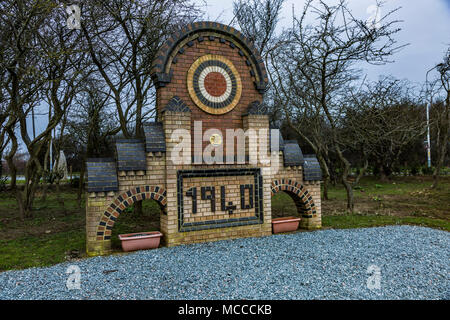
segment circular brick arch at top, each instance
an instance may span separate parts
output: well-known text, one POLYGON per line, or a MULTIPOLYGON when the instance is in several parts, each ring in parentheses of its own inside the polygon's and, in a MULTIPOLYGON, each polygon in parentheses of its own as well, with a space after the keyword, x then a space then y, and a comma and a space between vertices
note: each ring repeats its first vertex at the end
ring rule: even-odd
POLYGON ((151 68, 151 76, 156 87, 162 87, 171 82, 171 77, 170 68, 173 62, 176 64, 178 54, 183 54, 185 45, 191 46, 193 40, 204 41, 215 41, 218 37, 220 42, 227 43, 232 49, 237 48, 241 56, 246 58, 246 62, 248 66, 252 66, 252 76, 256 77, 255 85, 258 91, 262 94, 265 92, 268 84, 268 77, 264 62, 254 44, 237 30, 230 26, 216 22, 206 21, 189 23, 167 39, 158 51, 151 68))
POLYGON ((273 181, 271 185, 271 196, 273 196, 277 193, 281 191, 287 193, 294 201, 296 206, 299 213, 301 213, 303 218, 312 218, 316 213, 316 207, 312 198, 312 196, 308 191, 302 184, 290 179, 279 179, 273 181))
POLYGON ((136 187, 122 193, 110 204, 103 214, 97 227, 97 232, 96 234, 97 240, 111 240, 111 231, 116 220, 123 211, 137 201, 146 200, 155 200, 159 205, 163 213, 165 213, 167 202, 166 196, 167 194, 165 189, 159 186, 143 186, 139 187, 136 187))

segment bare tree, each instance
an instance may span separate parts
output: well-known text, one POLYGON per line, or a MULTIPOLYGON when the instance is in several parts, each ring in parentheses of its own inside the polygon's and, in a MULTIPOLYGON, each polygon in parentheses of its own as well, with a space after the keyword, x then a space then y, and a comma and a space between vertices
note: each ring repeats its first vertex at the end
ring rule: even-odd
MULTIPOLYGON (((71 110, 70 115, 65 134, 71 137, 73 142, 77 144, 75 148, 81 157, 81 167, 79 185, 77 199, 80 206, 83 188, 86 165, 86 159, 108 155, 109 147, 109 143, 108 139, 116 134, 121 130, 118 124, 117 117, 113 104, 108 86, 104 86, 102 80, 91 75, 81 87, 81 92, 76 98, 76 107, 71 110)), ((64 145, 64 140, 59 142, 64 145)))
POLYGON ((285 54, 284 46, 280 45, 269 53, 273 73, 269 75, 273 83, 273 90, 275 93, 275 108, 282 114, 284 114, 288 127, 294 131, 300 137, 301 141, 307 144, 313 151, 316 155, 320 163, 323 174, 323 184, 324 188, 323 196, 326 201, 328 198, 328 184, 330 177, 329 162, 329 152, 330 142, 328 128, 328 123, 321 108, 316 106, 311 98, 314 95, 310 93, 311 87, 291 69, 290 64, 292 62, 290 56, 285 54))
POLYGON ((7 72, 7 80, 5 86, 8 96, 8 121, 4 127, 11 143, 10 151, 6 157, 11 175, 11 188, 16 196, 21 218, 30 217, 36 189, 43 174, 43 169, 40 159, 48 144, 51 136, 51 132, 60 122, 70 105, 76 90, 76 81, 80 80, 77 68, 80 54, 74 49, 77 45, 78 36, 65 27, 66 14, 58 2, 18 0, 20 1, 3 1, 0 7, 0 20, 3 27, 1 36, 2 58, 1 65, 7 72), (48 102, 52 104, 53 112, 45 129, 36 136, 31 137, 28 131, 27 120, 30 110, 43 101, 44 92, 48 92, 48 102), (24 144, 28 153, 28 158, 25 173, 25 184, 23 190, 16 185, 16 175, 17 171, 13 160, 20 143, 24 144), (19 137, 16 132, 20 133, 19 137))
MULTIPOLYGON (((69 29, 66 24, 66 16, 63 5, 58 10, 54 10, 51 20, 47 24, 45 32, 39 35, 40 46, 43 53, 46 58, 43 64, 42 73, 45 77, 46 81, 43 87, 43 99, 49 106, 50 117, 54 113, 62 112, 57 125, 54 129, 55 135, 55 139, 58 139, 55 132, 59 132, 59 138, 60 140, 65 130, 69 111, 73 104, 74 100, 80 91, 80 88, 87 78, 92 72, 92 65, 87 53, 83 51, 83 38, 81 32, 69 29)), ((63 209, 64 203, 60 193, 60 181, 63 177, 56 167, 50 172, 44 164, 44 182, 48 178, 55 183, 57 194, 57 199, 63 209)), ((47 161, 48 150, 51 144, 54 147, 55 155, 54 163, 59 163, 60 155, 60 148, 61 144, 54 144, 52 139, 50 139, 48 146, 44 163, 47 161)))
MULTIPOLYGON (((237 24, 243 35, 256 47, 260 54, 264 59, 273 46, 276 46, 277 42, 276 29, 278 25, 280 13, 285 0, 253 0, 249 1, 235 0, 233 3, 233 12, 234 16, 231 24, 237 24)), ((269 84, 264 96, 264 104, 266 105, 271 126, 279 128, 284 120, 280 115, 278 103, 270 85, 269 84)), ((271 70, 270 60, 266 59, 266 69, 271 70)))
POLYGON ((83 4, 81 22, 83 34, 87 41, 87 48, 98 73, 102 77, 109 88, 116 107, 122 133, 126 137, 143 137, 142 125, 143 119, 150 118, 155 115, 155 93, 152 80, 150 76, 150 68, 158 50, 168 35, 185 23, 196 19, 199 13, 197 7, 189 0, 171 0, 153 1, 137 0, 133 1, 125 0, 96 0, 83 4))
POLYGON ((369 161, 379 168, 382 180, 386 180, 392 171, 393 166, 398 163, 401 154, 415 142, 417 138, 424 134, 423 106, 419 102, 419 97, 414 95, 414 89, 408 81, 400 80, 390 77, 381 77, 378 81, 366 84, 366 88, 362 90, 349 90, 348 100, 343 103, 345 107, 342 121, 341 144, 346 146, 352 151, 360 154, 363 167, 355 182, 357 183, 368 167, 369 161))
POLYGON ((35 189, 38 178, 38 163, 37 158, 47 134, 40 135, 38 139, 32 139, 28 136, 26 121, 27 114, 37 101, 39 90, 44 82, 40 79, 37 66, 40 62, 40 57, 36 46, 38 30, 43 27, 53 7, 43 1, 3 1, 0 6, 0 22, 2 26, 1 43, 1 66, 7 73, 7 78, 4 84, 5 91, 7 95, 7 106, 6 111, 8 119, 4 128, 10 140, 11 146, 8 153, 5 157, 7 161, 11 178, 11 187, 16 197, 22 218, 29 216, 35 189), (20 143, 16 134, 17 125, 21 137, 31 155, 27 164, 25 174, 26 182, 23 193, 16 184, 17 169, 14 162, 14 158, 20 143))
POLYGON ((432 188, 436 188, 438 184, 439 180, 440 171, 444 163, 444 160, 447 153, 447 147, 449 142, 450 130, 450 60, 450 48, 448 48, 444 60, 438 67, 440 75, 439 79, 444 93, 442 112, 437 112, 436 126, 437 136, 436 140, 437 154, 437 159, 434 172, 433 173, 433 181, 432 188))
MULTIPOLYGON (((8 97, 8 93, 5 87, 7 80, 7 73, 6 69, 2 67, 0 70, 0 179, 3 183, 3 155, 9 143, 9 139, 6 132, 4 125, 5 125, 8 118, 8 103, 9 99, 8 97)), ((3 50, 0 49, 0 61, 3 61, 2 56, 3 50)))
MULTIPOLYGON (((338 135, 342 111, 341 98, 348 86, 359 78, 359 73, 355 67, 356 63, 365 62, 376 64, 386 63, 389 57, 403 46, 397 46, 394 36, 400 29, 395 27, 399 20, 389 20, 391 16, 397 9, 389 12, 379 20, 375 26, 371 26, 353 16, 345 0, 339 1, 337 5, 331 6, 322 1, 308 0, 299 19, 294 17, 294 27, 286 33, 279 47, 269 53, 270 58, 274 64, 278 62, 278 67, 272 77, 278 95, 282 97, 284 113, 289 125, 301 135, 301 131, 292 118, 291 114, 296 114, 297 106, 312 108, 317 116, 323 116, 330 129, 330 142, 341 168, 341 180, 346 190, 347 196, 347 209, 353 213, 354 201, 352 186, 348 179, 350 172, 351 164, 344 154, 338 135), (313 25, 305 23, 307 14, 315 14, 317 23, 313 25), (294 101, 298 96, 291 93, 297 91, 304 101, 294 101), (288 85, 295 84, 295 88, 288 85)), ((307 139, 308 143, 320 153, 319 148, 312 139, 307 139)))
POLYGON ((279 15, 284 2, 284 0, 256 0, 244 1, 241 0, 233 2, 233 9, 234 17, 241 31, 255 46, 259 51, 263 58, 269 48, 274 45, 276 27, 279 21, 279 15))

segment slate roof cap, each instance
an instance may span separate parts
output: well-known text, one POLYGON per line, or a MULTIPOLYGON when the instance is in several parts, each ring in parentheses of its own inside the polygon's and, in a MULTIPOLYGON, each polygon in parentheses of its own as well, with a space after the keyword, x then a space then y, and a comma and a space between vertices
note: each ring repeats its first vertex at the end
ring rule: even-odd
POLYGON ((303 179, 306 181, 318 181, 322 180, 322 173, 321 169, 320 164, 315 155, 313 155, 307 154, 309 155, 305 155, 303 167, 303 179))
POLYGON ((87 192, 98 192, 117 191, 118 189, 117 173, 115 160, 111 158, 88 158, 86 161, 88 179, 87 184, 87 192))
POLYGON ((165 137, 163 126, 161 122, 149 122, 144 124, 145 142, 145 152, 166 152, 166 148, 165 137))
POLYGON ((284 143, 284 149, 283 153, 284 161, 284 166, 298 166, 303 164, 304 160, 302 152, 296 140, 286 140, 284 143))
POLYGON ((122 171, 135 170, 146 170, 146 157, 144 143, 142 140, 136 139, 117 139, 116 142, 117 160, 118 170, 122 171))

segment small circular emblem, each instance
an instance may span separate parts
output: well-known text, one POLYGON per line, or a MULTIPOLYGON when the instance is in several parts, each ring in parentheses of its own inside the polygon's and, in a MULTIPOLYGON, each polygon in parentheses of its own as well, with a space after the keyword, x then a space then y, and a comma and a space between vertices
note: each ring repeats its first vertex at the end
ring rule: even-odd
POLYGON ((215 146, 221 145, 222 143, 222 137, 218 134, 212 134, 210 137, 210 143, 215 146))
POLYGON ((206 112, 213 114, 223 114, 232 110, 239 101, 242 91, 242 84, 239 74, 231 61, 219 55, 206 55, 199 58, 193 63, 188 71, 187 79, 187 83, 189 94, 196 105, 206 112))

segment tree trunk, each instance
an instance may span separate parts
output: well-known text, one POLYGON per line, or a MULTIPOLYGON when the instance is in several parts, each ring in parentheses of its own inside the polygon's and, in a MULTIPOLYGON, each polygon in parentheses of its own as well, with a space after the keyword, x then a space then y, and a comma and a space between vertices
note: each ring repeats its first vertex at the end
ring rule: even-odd
POLYGON ((324 176, 323 183, 323 200, 329 200, 328 195, 328 191, 329 177, 325 178, 324 176))
POLYGON ((49 185, 47 181, 48 175, 49 173, 47 169, 48 167, 48 160, 50 148, 50 146, 49 144, 45 154, 44 161, 44 165, 43 184, 42 196, 41 198, 42 202, 45 202, 46 200, 47 193, 48 187, 49 185))
POLYGON ((328 166, 326 161, 322 154, 319 152, 318 151, 316 155, 321 167, 321 168, 323 175, 323 200, 328 200, 328 186, 330 178, 330 175, 328 166))
POLYGON ((439 133, 438 137, 442 136, 441 140, 438 138, 438 153, 437 151, 438 158, 435 169, 433 173, 433 183, 431 188, 437 188, 439 179, 440 171, 444 163, 445 158, 447 151, 447 145, 449 140, 450 122, 450 115, 449 108, 450 110, 449 101, 449 94, 447 94, 446 104, 443 117, 442 124, 438 124, 439 128, 438 129, 439 133))
POLYGON ((142 215, 143 213, 142 201, 138 201, 134 203, 134 214, 138 215, 142 215))
POLYGON ((369 160, 365 159, 363 168, 359 171, 359 173, 356 178, 353 184, 353 186, 357 186, 359 184, 360 180, 364 175, 367 170, 368 166, 368 161, 369 160))
POLYGON ((347 210, 351 213, 355 212, 354 211, 354 198, 352 184, 348 181, 348 177, 350 172, 350 162, 345 158, 340 149, 337 143, 336 142, 335 149, 337 154, 340 161, 342 165, 343 171, 342 170, 341 180, 346 190, 347 198, 347 210))
POLYGON ((19 212, 19 216, 21 220, 24 220, 27 215, 29 214, 24 206, 24 204, 22 200, 22 195, 20 190, 16 187, 16 189, 14 193, 17 201, 19 212))
POLYGON ((388 180, 386 173, 384 169, 384 167, 381 163, 379 166, 380 177, 380 181, 383 182, 387 182, 388 180))
POLYGON ((86 167, 86 159, 84 159, 82 163, 80 172, 79 181, 78 191, 77 198, 78 208, 81 208, 82 197, 83 193, 84 179, 86 167))
POLYGON ((65 206, 64 200, 61 195, 60 183, 60 179, 57 179, 55 184, 56 186, 56 194, 57 200, 59 204, 62 209, 64 214, 66 215, 67 213, 65 206))
POLYGON ((21 219, 30 218, 32 217, 32 207, 35 193, 37 185, 36 180, 35 174, 34 177, 30 179, 26 179, 25 181, 30 181, 28 185, 26 184, 23 191, 16 187, 15 192, 16 199, 19 207, 19 214, 21 219))
POLYGON ((347 209, 350 213, 354 213, 354 199, 353 190, 351 185, 343 175, 343 183, 346 190, 347 200, 347 209))
POLYGON ((348 163, 344 163, 344 169, 342 175, 342 182, 346 190, 347 200, 347 210, 351 213, 355 212, 354 211, 354 200, 353 189, 351 184, 348 180, 349 171, 350 167, 348 163))

